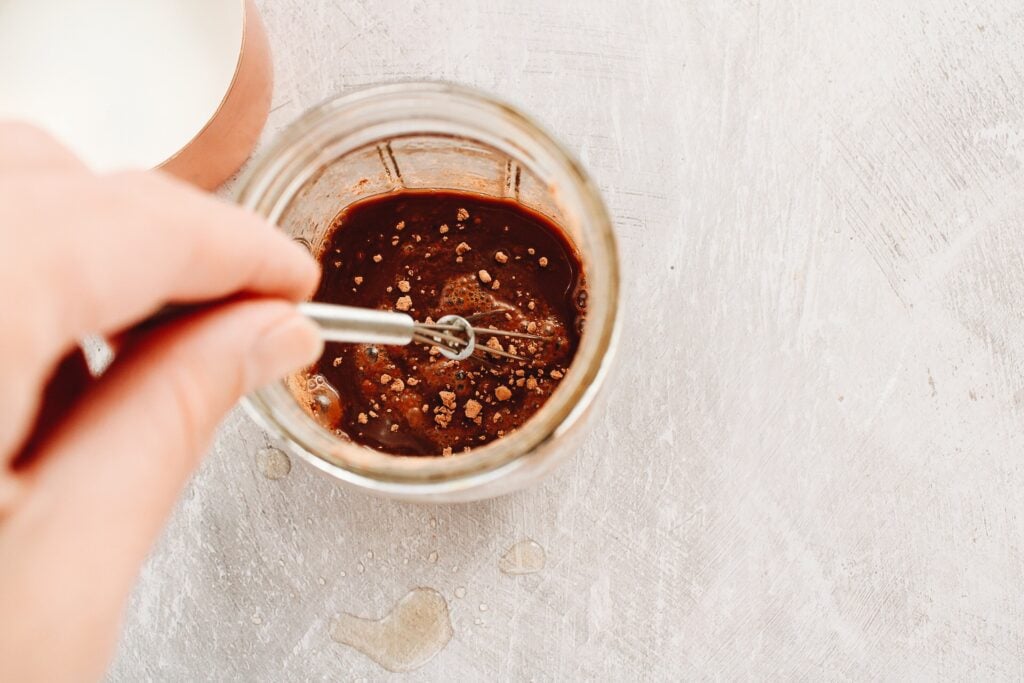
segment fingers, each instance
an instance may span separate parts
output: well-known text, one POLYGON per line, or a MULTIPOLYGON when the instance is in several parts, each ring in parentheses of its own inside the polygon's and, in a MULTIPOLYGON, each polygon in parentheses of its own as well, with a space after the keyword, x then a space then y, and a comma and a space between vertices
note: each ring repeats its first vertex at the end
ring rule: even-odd
POLYGON ((314 289, 320 273, 309 253, 259 217, 156 172, 135 172, 100 178, 86 171, 70 152, 39 130, 23 124, 0 124, 0 291, 4 291, 4 356, 18 361, 6 369, 5 386, 0 388, 0 452, 9 455, 20 447, 35 418, 38 403, 32 398, 58 362, 85 335, 97 333, 113 336, 168 303, 206 302, 244 293, 292 299, 305 298, 314 289))
POLYGON ((66 564, 69 571, 106 571, 99 567, 82 567, 114 552, 128 573, 123 579, 129 582, 219 422, 241 395, 317 359, 322 347, 316 328, 291 305, 280 301, 252 300, 225 306, 173 324, 154 333, 138 346, 125 349, 108 373, 100 379, 42 448, 28 472, 32 489, 17 511, 18 523, 28 525, 35 538, 52 538, 50 563, 66 564), (75 543, 65 549, 68 529, 74 529, 75 543))
MULTIPOLYGON (((51 337, 63 345, 92 332, 111 334, 139 321, 166 303, 215 300, 240 292, 294 299, 306 297, 319 279, 317 267, 308 252, 258 217, 158 173, 130 173, 83 190, 68 190, 77 197, 74 225, 55 243, 51 236, 34 245, 48 300, 41 310, 52 312, 46 326, 51 337)), ((35 206, 45 205, 45 197, 35 194, 35 206)))

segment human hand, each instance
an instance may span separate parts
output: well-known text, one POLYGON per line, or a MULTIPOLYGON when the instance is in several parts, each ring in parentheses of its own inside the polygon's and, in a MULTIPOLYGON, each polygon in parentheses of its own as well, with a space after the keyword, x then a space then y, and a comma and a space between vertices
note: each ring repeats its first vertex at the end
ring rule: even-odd
POLYGON ((42 132, 23 124, 0 124, 0 289, 4 294, 0 355, 0 604, 0 681, 99 679, 115 646, 122 607, 146 554, 220 420, 241 395, 317 358, 322 347, 316 329, 288 302, 311 294, 318 278, 315 262, 297 245, 259 218, 153 171, 97 176, 42 132), (89 376, 76 341, 93 332, 115 339, 119 350, 111 367, 99 379, 89 376), (224 302, 140 334, 129 329, 168 303, 224 302))

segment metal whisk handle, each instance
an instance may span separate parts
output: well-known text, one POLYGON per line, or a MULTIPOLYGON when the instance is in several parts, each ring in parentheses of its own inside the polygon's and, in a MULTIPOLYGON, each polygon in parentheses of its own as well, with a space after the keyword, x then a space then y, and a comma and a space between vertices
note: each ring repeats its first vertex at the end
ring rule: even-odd
POLYGON ((309 302, 299 304, 300 312, 318 324, 326 341, 390 345, 404 345, 412 342, 415 329, 415 322, 412 317, 403 313, 384 311, 355 307, 309 302))

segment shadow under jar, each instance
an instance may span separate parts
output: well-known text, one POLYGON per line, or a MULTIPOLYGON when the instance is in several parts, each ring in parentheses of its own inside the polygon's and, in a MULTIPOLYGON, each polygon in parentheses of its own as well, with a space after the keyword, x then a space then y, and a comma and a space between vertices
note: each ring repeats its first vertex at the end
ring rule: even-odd
POLYGON ((352 486, 382 495, 425 502, 456 502, 500 495, 536 481, 576 448, 587 415, 611 361, 617 330, 619 275, 617 253, 610 220, 599 193, 582 169, 550 136, 516 110, 477 91, 442 83, 405 83, 368 88, 327 102, 301 116, 252 166, 239 183, 238 202, 271 220, 318 256, 325 247, 340 211, 363 199, 408 189, 469 193, 514 201, 556 223, 577 251, 587 282, 586 316, 573 362, 548 400, 518 429, 473 450, 447 457, 399 456, 361 446, 324 428, 303 407, 308 378, 304 372, 258 390, 245 399, 251 414, 293 453, 352 486))

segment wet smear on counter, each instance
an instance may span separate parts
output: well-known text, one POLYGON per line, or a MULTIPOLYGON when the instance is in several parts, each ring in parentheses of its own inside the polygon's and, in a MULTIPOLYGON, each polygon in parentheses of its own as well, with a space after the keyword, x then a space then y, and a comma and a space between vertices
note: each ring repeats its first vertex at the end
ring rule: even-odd
POLYGON ((258 461, 261 472, 267 479, 274 480, 280 479, 288 475, 291 469, 291 462, 288 456, 284 452, 277 448, 270 447, 261 450, 258 456, 258 461))
POLYGON ((404 596, 386 616, 376 620, 368 619, 345 613, 337 617, 331 625, 330 635, 334 641, 353 648, 365 654, 386 669, 393 672, 405 672, 414 670, 424 665, 447 645, 453 634, 447 603, 437 591, 429 588, 416 588, 404 596))
POLYGON ((543 569, 546 561, 545 553, 542 547, 533 540, 523 540, 508 548, 498 562, 499 568, 503 573, 510 575, 519 575, 535 573, 543 569))

